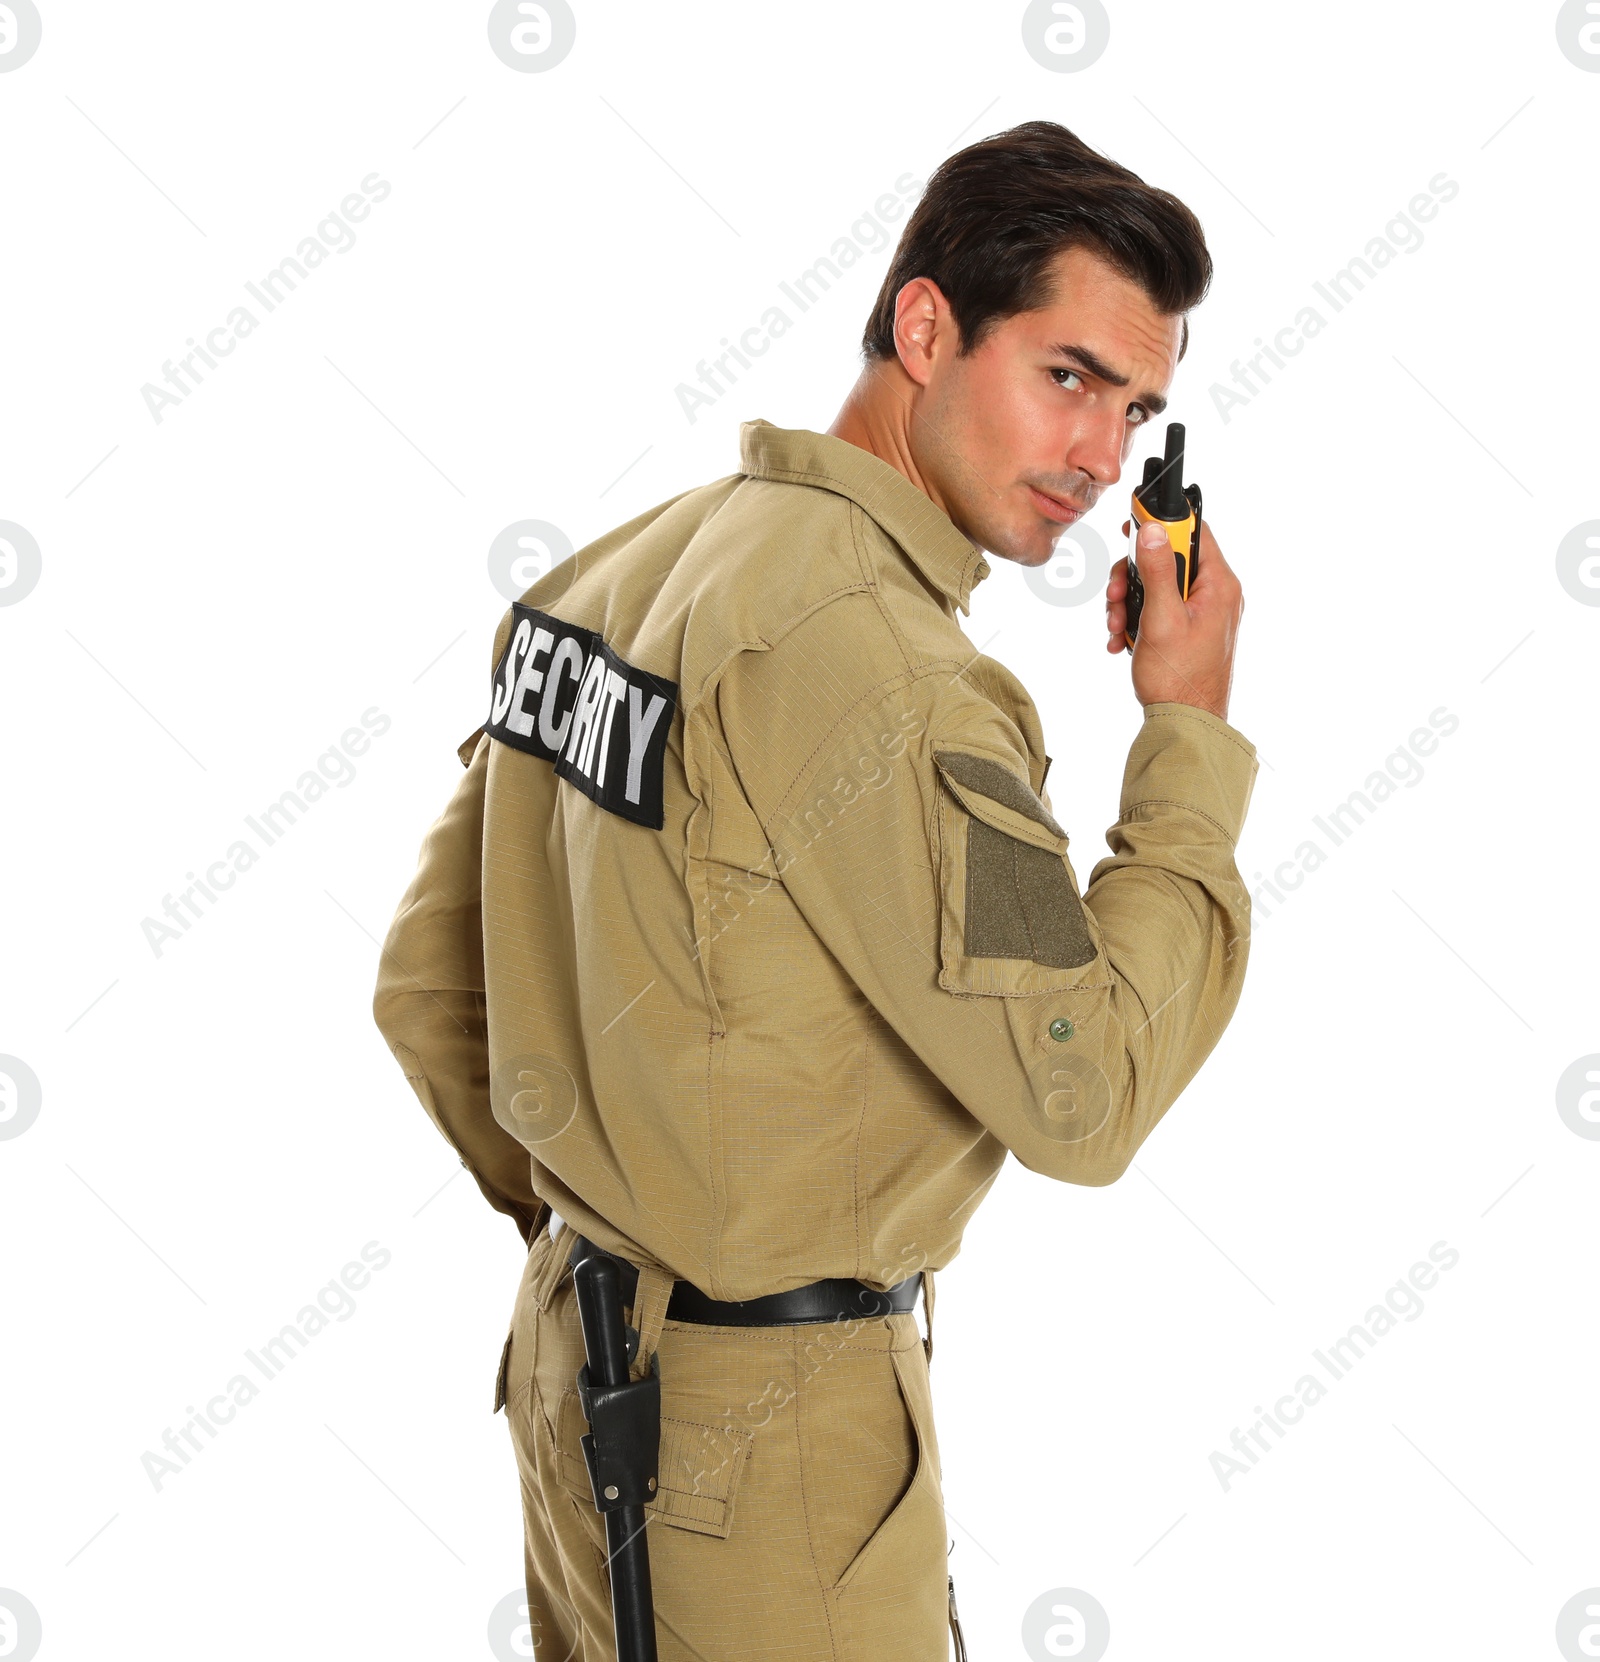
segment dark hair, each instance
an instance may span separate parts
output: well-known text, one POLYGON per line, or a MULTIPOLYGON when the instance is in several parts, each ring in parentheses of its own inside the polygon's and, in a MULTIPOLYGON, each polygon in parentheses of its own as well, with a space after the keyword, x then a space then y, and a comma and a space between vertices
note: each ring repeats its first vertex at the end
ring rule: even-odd
MULTIPOLYGON (((1142 289, 1162 315, 1185 313, 1206 296, 1213 270, 1200 222, 1183 202, 1101 155, 1058 123, 1036 119, 991 136, 948 157, 931 176, 902 234, 861 341, 866 359, 895 357, 895 301, 900 290, 917 276, 932 279, 946 296, 958 328, 962 357, 976 349, 996 324, 1013 315, 1052 303, 1051 261, 1067 248, 1088 247, 1142 289)), ((1188 349, 1188 322, 1184 318, 1179 357, 1188 349)))

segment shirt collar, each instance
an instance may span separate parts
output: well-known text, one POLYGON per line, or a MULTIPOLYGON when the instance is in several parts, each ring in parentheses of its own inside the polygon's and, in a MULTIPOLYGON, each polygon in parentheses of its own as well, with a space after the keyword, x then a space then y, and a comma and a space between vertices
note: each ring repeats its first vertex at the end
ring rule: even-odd
POLYGON ((933 501, 890 464, 850 441, 804 429, 782 429, 760 418, 740 424, 740 471, 745 475, 816 486, 844 495, 865 510, 892 538, 934 586, 968 614, 971 590, 991 569, 983 554, 933 501))

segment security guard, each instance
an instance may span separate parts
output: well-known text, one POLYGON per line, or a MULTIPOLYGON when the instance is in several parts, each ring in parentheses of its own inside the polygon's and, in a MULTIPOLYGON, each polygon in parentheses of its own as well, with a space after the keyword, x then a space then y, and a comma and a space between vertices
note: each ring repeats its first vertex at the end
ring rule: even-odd
MULTIPOLYGON (((466 774, 428 839, 383 951, 374 1014, 425 1109, 529 1248, 498 1381, 522 1478, 530 1623, 540 1659, 614 1656, 603 1524, 585 1465, 573 1261, 608 1254, 622 1273, 636 1377, 659 1370, 661 1442, 647 1529, 660 1654, 675 1659, 930 1659, 947 1655, 946 1535, 929 1382, 933 1282, 1007 1155, 1070 1184, 1112 1183, 1204 1061, 1236 1007, 1246 967, 1250 908, 1233 859, 1257 769, 1253 745, 1225 720, 1241 591, 1209 531, 1187 603, 1166 559, 1142 560, 1147 591, 1131 673, 1144 716, 1129 753, 1110 850, 1081 892, 1044 778, 1051 765, 1034 702, 1009 670, 973 648, 957 621, 993 553, 1031 567, 1119 475, 1140 424, 1159 413, 1210 265, 1192 214, 1054 125, 1034 121, 958 153, 935 174, 906 229, 867 331, 864 371, 829 433, 745 422, 737 472, 656 506, 560 563, 510 608, 493 641, 485 723, 459 750, 466 774)), ((1106 586, 1109 651, 1125 648, 1125 560, 1106 586)))

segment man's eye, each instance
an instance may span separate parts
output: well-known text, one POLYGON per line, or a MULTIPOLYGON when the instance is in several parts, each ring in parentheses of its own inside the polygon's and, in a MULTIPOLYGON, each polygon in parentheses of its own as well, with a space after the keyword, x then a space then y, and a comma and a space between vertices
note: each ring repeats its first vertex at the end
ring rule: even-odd
MULTIPOLYGON (((1129 407, 1128 420, 1131 425, 1143 425, 1151 419, 1149 411, 1142 405, 1134 404, 1129 407)), ((1081 377, 1077 371, 1064 366, 1051 366, 1050 371, 1053 377, 1069 376, 1081 382, 1081 377)), ((1058 380, 1057 385, 1068 391, 1077 390, 1058 380)))

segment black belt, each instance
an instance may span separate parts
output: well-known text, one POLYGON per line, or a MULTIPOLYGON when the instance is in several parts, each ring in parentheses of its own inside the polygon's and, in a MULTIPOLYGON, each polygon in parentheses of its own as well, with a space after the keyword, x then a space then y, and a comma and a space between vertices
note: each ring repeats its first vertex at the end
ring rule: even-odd
MULTIPOLYGON (((674 1281, 665 1318, 697 1324, 744 1327, 786 1326, 888 1316, 913 1311, 922 1285, 920 1272, 883 1292, 848 1278, 826 1279, 783 1292, 741 1301, 713 1301, 686 1280, 674 1281)), ((639 1272, 636 1266, 579 1235, 568 1260, 574 1266, 588 1257, 603 1256, 618 1264, 623 1302, 633 1304, 639 1272)))

